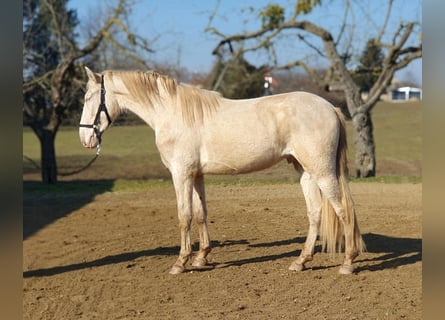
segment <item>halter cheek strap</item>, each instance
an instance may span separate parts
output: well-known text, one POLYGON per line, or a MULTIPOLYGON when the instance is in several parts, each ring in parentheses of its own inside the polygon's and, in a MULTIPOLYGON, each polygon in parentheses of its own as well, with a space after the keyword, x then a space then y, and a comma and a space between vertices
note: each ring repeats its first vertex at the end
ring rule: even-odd
POLYGON ((112 122, 111 118, 107 109, 105 102, 105 97, 106 91, 104 85, 104 77, 102 74, 101 79, 100 99, 100 103, 93 124, 79 124, 79 127, 92 128, 99 142, 98 145, 98 149, 97 153, 98 155, 100 151, 101 137, 102 133, 100 130, 99 125, 101 124, 100 117, 102 112, 104 112, 107 118, 107 119, 109 126, 112 122))

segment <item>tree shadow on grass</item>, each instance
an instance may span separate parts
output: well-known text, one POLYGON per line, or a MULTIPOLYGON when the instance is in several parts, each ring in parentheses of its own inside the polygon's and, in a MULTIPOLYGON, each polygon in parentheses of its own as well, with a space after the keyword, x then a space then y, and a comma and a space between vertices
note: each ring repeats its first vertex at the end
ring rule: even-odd
POLYGON ((48 225, 82 207, 89 203, 99 194, 112 190, 114 184, 114 180, 95 180, 93 181, 79 181, 59 182, 54 185, 47 185, 40 182, 28 181, 23 181, 23 239, 26 239, 48 225))

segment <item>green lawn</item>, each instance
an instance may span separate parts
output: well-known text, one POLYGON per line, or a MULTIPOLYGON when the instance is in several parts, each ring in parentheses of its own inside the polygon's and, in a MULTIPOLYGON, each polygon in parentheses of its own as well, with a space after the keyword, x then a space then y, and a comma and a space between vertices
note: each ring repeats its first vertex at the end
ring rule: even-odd
MULTIPOLYGON (((421 104, 418 102, 409 102, 405 103, 378 103, 372 111, 372 116, 374 128, 374 135, 376 147, 376 152, 377 162, 381 159, 412 160, 421 160, 422 156, 422 115, 421 104)), ((354 151, 352 123, 347 121, 348 132, 349 154, 350 159, 354 158, 354 151)))

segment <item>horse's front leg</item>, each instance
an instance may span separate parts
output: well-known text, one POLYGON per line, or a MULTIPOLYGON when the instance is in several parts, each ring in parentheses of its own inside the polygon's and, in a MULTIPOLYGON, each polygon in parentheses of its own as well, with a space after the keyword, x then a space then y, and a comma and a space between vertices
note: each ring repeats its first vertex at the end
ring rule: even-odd
POLYGON ((177 260, 170 271, 170 274, 178 274, 185 271, 185 265, 190 258, 192 249, 191 250, 190 232, 192 217, 192 203, 193 181, 193 176, 182 173, 177 173, 171 172, 176 193, 179 223, 181 242, 181 246, 179 256, 177 260))
POLYGON ((194 183, 193 200, 193 211, 195 223, 197 224, 199 235, 200 242, 200 246, 199 251, 197 255, 194 259, 192 265, 196 267, 203 267, 208 263, 206 258, 211 249, 210 239, 208 231, 207 220, 207 212, 205 195, 204 176, 197 176, 194 183))

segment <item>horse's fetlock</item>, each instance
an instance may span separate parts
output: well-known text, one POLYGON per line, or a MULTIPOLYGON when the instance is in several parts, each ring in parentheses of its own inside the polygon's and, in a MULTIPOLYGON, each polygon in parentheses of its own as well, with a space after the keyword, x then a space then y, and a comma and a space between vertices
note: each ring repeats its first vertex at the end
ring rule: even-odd
POLYGON ((209 254, 212 250, 212 248, 213 247, 210 246, 206 247, 200 250, 202 251, 206 254, 205 255, 209 254))
POLYGON ((198 257, 200 256, 196 257, 193 261, 192 266, 197 267, 203 267, 207 265, 207 259, 204 257, 198 257))
POLYGON ((170 274, 174 275, 182 273, 185 271, 185 267, 181 265, 175 264, 171 269, 169 273, 170 274))
POLYGON ((305 267, 304 264, 305 263, 301 263, 299 262, 301 261, 297 260, 295 261, 290 265, 289 270, 294 271, 303 271, 305 267))
POLYGON ((347 265, 344 264, 340 267, 339 272, 340 274, 347 275, 352 274, 354 270, 354 268, 352 264, 351 265, 347 264, 347 265))

